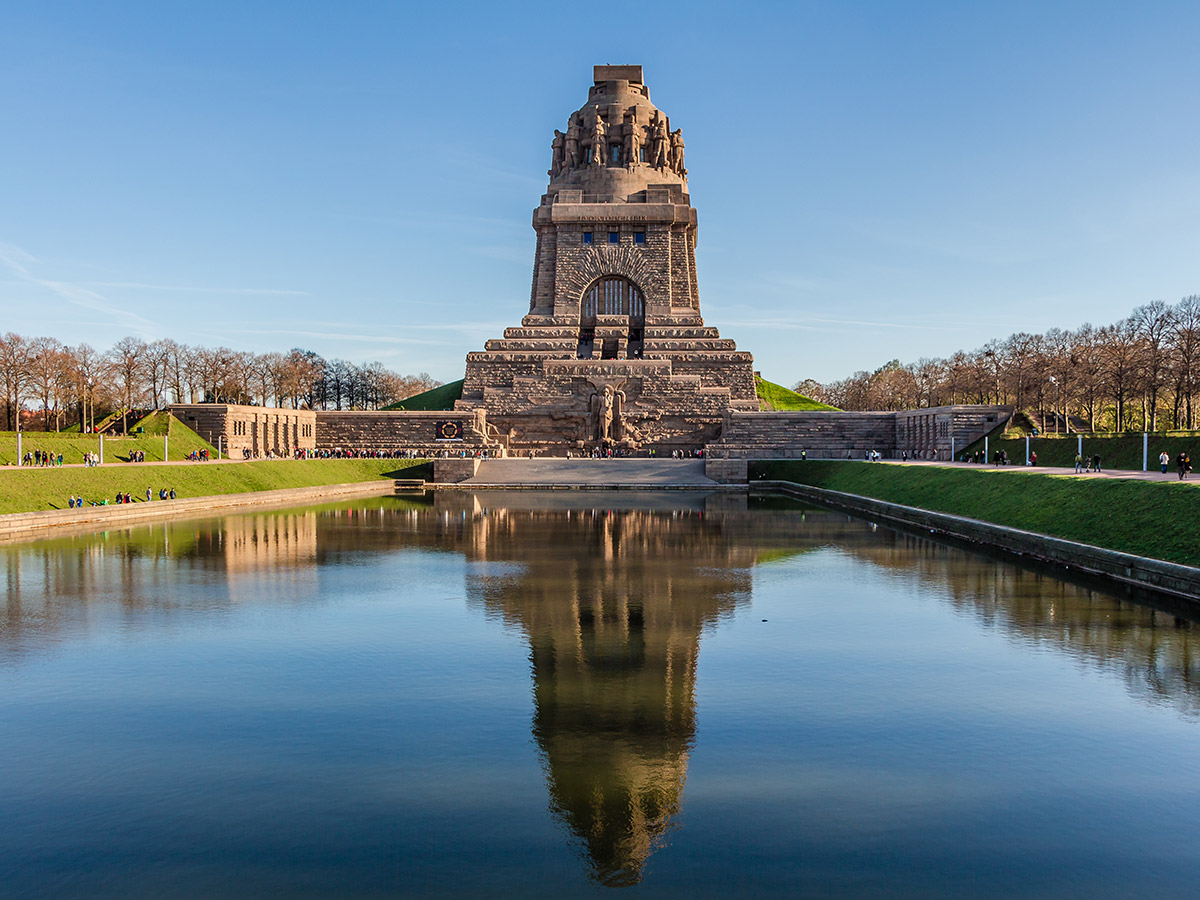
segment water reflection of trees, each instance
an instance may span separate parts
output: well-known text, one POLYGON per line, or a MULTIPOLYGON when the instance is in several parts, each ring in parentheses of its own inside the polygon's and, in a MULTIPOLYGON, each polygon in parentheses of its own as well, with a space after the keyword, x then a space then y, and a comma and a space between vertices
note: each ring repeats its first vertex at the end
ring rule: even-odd
POLYGON ((1200 715, 1200 643, 1196 613, 1185 618, 1183 606, 1167 611, 1126 598, 1122 587, 1115 584, 1110 592, 1082 582, 1063 581, 1046 570, 1019 567, 1005 559, 973 554, 913 534, 881 528, 864 541, 862 523, 837 512, 808 512, 806 540, 833 544, 895 576, 914 580, 931 590, 944 592, 955 609, 1023 643, 1063 651, 1096 668, 1122 676, 1133 695, 1155 702, 1168 702, 1187 715, 1200 715))

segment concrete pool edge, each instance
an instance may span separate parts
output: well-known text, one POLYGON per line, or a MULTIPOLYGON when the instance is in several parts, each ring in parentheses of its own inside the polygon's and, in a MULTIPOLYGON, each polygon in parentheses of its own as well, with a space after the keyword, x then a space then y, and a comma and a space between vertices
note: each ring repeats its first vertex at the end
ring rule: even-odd
POLYGON ((761 480, 749 486, 752 493, 780 494, 841 509, 862 517, 923 529, 970 543, 983 545, 1068 570, 1113 579, 1124 584, 1168 594, 1194 603, 1200 600, 1200 568, 1135 555, 970 518, 893 503, 859 495, 785 481, 761 480))
POLYGON ((320 500, 394 495, 398 491, 396 480, 384 480, 181 498, 171 500, 102 506, 85 506, 72 509, 48 510, 0 515, 0 543, 27 541, 66 532, 96 531, 167 519, 202 518, 215 511, 235 510, 263 506, 298 505, 320 500))

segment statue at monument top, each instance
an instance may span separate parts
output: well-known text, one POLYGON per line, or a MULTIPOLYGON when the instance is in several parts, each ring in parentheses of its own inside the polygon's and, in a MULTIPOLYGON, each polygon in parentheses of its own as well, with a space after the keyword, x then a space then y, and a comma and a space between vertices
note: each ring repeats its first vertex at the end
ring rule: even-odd
POLYGON ((550 194, 556 194, 561 189, 581 190, 590 202, 628 202, 652 187, 683 187, 686 194, 687 172, 683 160, 683 140, 681 129, 672 129, 669 118, 651 102, 649 90, 643 81, 641 65, 606 65, 594 67, 594 82, 588 92, 587 102, 568 116, 565 132, 556 132, 553 144, 553 158, 550 170, 550 194))

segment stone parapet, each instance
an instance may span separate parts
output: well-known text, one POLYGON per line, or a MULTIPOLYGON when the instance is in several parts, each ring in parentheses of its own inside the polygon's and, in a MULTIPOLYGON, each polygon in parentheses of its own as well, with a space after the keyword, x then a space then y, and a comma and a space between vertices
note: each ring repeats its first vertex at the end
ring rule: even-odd
POLYGON ((475 451, 497 446, 487 435, 487 414, 482 410, 465 411, 317 411, 318 449, 331 451, 341 449, 381 451, 414 450, 430 455, 445 452, 475 451))

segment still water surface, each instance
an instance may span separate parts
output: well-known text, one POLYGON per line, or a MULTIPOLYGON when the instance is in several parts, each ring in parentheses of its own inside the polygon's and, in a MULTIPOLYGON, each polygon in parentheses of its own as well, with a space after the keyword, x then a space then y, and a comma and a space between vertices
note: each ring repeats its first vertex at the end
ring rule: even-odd
POLYGON ((825 510, 720 496, 484 494, 377 500, 174 524, 0 548, 7 597, 0 623, 0 894, 6 897, 428 897, 605 896, 680 897, 1109 897, 1193 895, 1200 880, 1200 657, 1196 623, 1088 588, 825 510))

